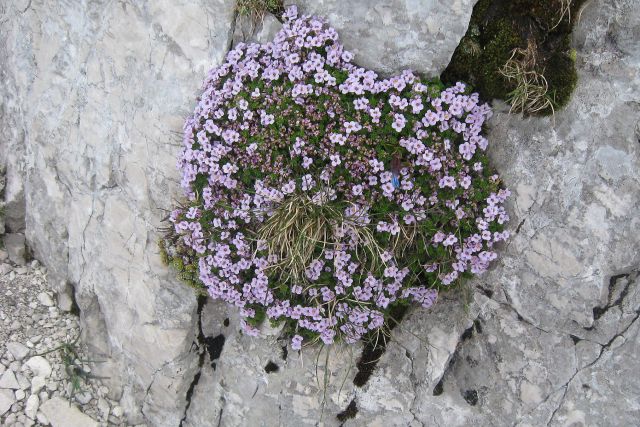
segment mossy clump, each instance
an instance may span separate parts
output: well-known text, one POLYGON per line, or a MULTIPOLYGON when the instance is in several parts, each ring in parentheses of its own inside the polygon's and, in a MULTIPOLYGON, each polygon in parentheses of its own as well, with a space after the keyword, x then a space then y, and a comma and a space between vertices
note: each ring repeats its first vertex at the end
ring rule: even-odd
POLYGON ((283 0, 238 0, 237 5, 237 13, 242 16, 247 16, 257 21, 261 20, 265 13, 269 12, 277 16, 280 16, 284 10, 283 0))
POLYGON ((178 278, 187 285, 191 287, 195 290, 197 295, 208 296, 206 289, 198 277, 198 266, 195 260, 195 253, 191 249, 179 243, 172 227, 163 228, 164 236, 158 240, 159 255, 164 264, 173 268, 177 273, 178 278))
POLYGON ((570 47, 570 35, 584 0, 480 0, 474 8, 468 30, 455 52, 449 65, 440 78, 446 83, 464 81, 471 83, 485 100, 500 99, 510 102, 510 95, 517 91, 517 79, 507 79, 500 71, 513 55, 516 49, 524 49, 532 45, 537 48, 535 70, 528 70, 536 73, 545 78, 548 85, 547 94, 549 106, 534 113, 546 115, 550 114, 567 103, 576 85, 577 75, 575 68, 575 56, 570 47))

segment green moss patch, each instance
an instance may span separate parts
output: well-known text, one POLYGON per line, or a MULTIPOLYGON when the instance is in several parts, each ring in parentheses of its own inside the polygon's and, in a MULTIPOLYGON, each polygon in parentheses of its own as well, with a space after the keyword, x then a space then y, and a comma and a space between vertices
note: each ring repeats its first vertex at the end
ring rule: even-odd
POLYGON ((500 69, 510 59, 515 48, 525 49, 532 42, 537 48, 535 71, 543 76, 548 84, 548 95, 554 105, 537 113, 547 115, 564 106, 568 102, 577 82, 577 74, 575 68, 575 56, 570 49, 570 35, 584 0, 480 0, 474 8, 468 31, 462 39, 441 79, 446 83, 465 81, 473 85, 485 100, 498 99, 509 101, 509 94, 516 89, 515 81, 509 81, 500 73, 500 69))

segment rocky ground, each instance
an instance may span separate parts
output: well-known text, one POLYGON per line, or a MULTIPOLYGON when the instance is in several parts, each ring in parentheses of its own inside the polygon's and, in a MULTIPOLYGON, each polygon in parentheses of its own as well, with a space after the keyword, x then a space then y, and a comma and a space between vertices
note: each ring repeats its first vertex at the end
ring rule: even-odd
MULTIPOLYGON (((640 102, 640 11, 637 0, 588 0, 578 15, 572 42, 579 79, 570 103, 552 118, 507 115, 508 107, 496 103, 489 131, 489 155, 512 195, 510 230, 514 233, 491 272, 475 281, 472 302, 467 308, 456 295, 444 296, 432 310, 410 312, 364 387, 353 384, 360 348, 331 354, 329 391, 317 386, 316 351, 286 352, 272 335, 259 340, 239 334, 236 313, 213 301, 198 304, 192 292, 163 266, 157 250, 158 228, 171 205, 182 196, 175 164, 184 119, 192 110, 206 70, 219 63, 245 26, 235 12, 236 0, 141 0, 126 2, 38 0, 2 0, 0 8, 0 166, 6 167, 7 186, 0 198, 4 204, 9 247, 25 241, 47 268, 48 287, 33 267, 15 268, 0 261, 2 341, 30 351, 19 360, 0 343, 0 378, 12 387, 0 389, 0 425, 71 411, 66 403, 46 413, 47 405, 71 401, 99 424, 119 412, 92 380, 86 388, 93 398, 84 406, 69 395, 59 352, 43 355, 53 371, 35 395, 31 397, 33 375, 27 364, 31 357, 77 335, 77 320, 44 305, 37 298, 41 292, 55 292, 58 304, 74 291, 92 358, 106 362, 92 365, 92 373, 108 377, 110 395, 117 398, 129 423, 161 426, 246 425, 314 426, 324 413, 325 425, 445 426, 592 426, 638 425, 640 414, 640 238, 640 102)), ((359 64, 392 72, 411 66, 425 75, 439 76, 465 31, 474 1, 295 0, 301 10, 327 16, 359 64)), ((255 39, 268 41, 280 23, 268 15, 255 39)))
POLYGON ((36 260, 22 267, 11 262, 6 251, 0 251, 0 426, 44 426, 51 425, 55 427, 124 425, 122 408, 106 397, 109 391, 98 378, 85 378, 81 370, 91 376, 91 367, 84 363, 86 350, 79 344, 74 343, 80 332, 78 317, 72 314, 62 312, 57 308, 47 283, 47 269, 36 260), (71 350, 77 352, 77 358, 72 357, 71 350))

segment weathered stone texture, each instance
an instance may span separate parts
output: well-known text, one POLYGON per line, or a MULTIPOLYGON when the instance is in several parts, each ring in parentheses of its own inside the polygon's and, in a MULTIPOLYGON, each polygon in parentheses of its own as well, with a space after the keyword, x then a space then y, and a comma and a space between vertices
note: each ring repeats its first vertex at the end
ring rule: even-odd
POLYGON ((2 114, 0 161, 7 166, 7 196, 26 200, 26 237, 36 256, 48 266, 50 280, 61 294, 74 287, 82 317, 85 338, 97 359, 106 361, 95 365, 96 373, 110 378, 111 388, 122 400, 131 422, 147 421, 152 425, 177 425, 185 405, 184 395, 191 379, 194 359, 189 353, 194 327, 195 298, 190 290, 176 285, 175 278, 159 261, 156 243, 161 217, 181 193, 175 167, 183 120, 192 108, 200 83, 210 67, 220 62, 229 46, 235 1, 230 0, 200 1, 54 1, 34 0, 5 2, 0 7, 0 51, 2 114))
POLYGON ((353 52, 355 56, 354 63, 387 75, 398 73, 405 69, 411 69, 431 77, 437 77, 446 68, 457 45, 466 32, 473 8, 477 0, 398 0, 391 1, 374 0, 286 0, 284 4, 297 4, 302 13, 325 17, 338 32, 341 40, 349 51, 353 52))

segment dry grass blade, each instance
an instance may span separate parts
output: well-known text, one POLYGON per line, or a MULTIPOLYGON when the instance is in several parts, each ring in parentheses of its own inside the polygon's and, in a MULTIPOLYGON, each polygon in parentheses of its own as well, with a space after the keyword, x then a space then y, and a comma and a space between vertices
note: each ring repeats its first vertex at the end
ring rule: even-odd
POLYGON ((557 23, 552 27, 548 29, 551 31, 558 27, 562 22, 567 15, 569 22, 571 19, 571 8, 573 0, 559 0, 560 6, 558 13, 559 17, 557 23))
MULTIPOLYGON (((357 215, 348 217, 343 207, 325 203, 318 204, 303 194, 289 196, 279 204, 258 231, 257 238, 267 243, 269 255, 277 256, 277 261, 269 267, 279 274, 281 280, 299 282, 304 280, 304 272, 314 259, 321 255, 327 249, 332 249, 345 245, 345 238, 351 238, 350 247, 354 248, 356 260, 374 270, 384 264, 383 259, 384 249, 377 240, 370 225, 360 221, 357 215)), ((403 250, 411 244, 415 231, 403 231, 395 240, 397 246, 401 246, 403 250), (410 241, 401 243, 404 239, 410 241)))
POLYGON ((511 105, 510 113, 519 112, 527 114, 532 114, 549 109, 554 113, 554 100, 549 94, 548 84, 546 79, 542 73, 538 69, 537 47, 534 41, 530 39, 526 49, 518 48, 514 49, 510 58, 498 71, 509 81, 515 83, 515 89, 507 95, 508 100, 511 105))
POLYGON ((298 281, 302 279, 305 268, 311 263, 315 254, 323 251, 328 244, 332 244, 331 240, 332 232, 335 223, 340 217, 340 211, 328 205, 316 205, 305 195, 294 195, 284 200, 258 231, 258 238, 267 242, 269 254, 278 256, 278 261, 272 268, 276 269, 282 276, 298 281))
POLYGON ((283 6, 282 0, 237 0, 237 10, 239 15, 246 16, 255 24, 262 22, 266 13, 269 12, 277 12, 282 10, 283 6))

